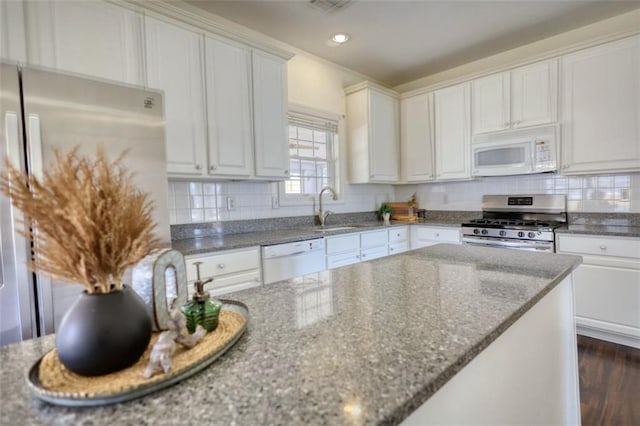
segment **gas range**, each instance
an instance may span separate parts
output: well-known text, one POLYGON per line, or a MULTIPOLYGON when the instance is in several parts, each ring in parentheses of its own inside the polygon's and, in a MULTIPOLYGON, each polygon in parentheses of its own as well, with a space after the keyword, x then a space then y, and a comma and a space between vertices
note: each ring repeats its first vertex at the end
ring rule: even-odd
POLYGON ((483 217, 462 224, 463 243, 469 244, 554 252, 555 248, 555 238, 554 229, 561 226, 566 225, 567 219, 565 195, 483 195, 482 211, 483 217))

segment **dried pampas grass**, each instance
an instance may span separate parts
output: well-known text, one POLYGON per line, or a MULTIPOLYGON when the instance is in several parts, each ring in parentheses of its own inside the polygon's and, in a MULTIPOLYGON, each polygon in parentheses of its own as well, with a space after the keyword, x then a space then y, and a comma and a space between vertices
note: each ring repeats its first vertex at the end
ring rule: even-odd
POLYGON ((45 172, 42 181, 22 173, 7 162, 7 175, 0 177, 0 189, 10 197, 15 207, 23 211, 35 226, 26 227, 22 234, 28 237, 36 234, 33 260, 31 266, 35 272, 55 279, 83 285, 88 293, 106 293, 123 288, 122 278, 126 269, 134 265, 156 248, 160 248, 160 242, 153 234, 152 206, 146 193, 139 191, 132 182, 132 174, 121 163, 124 153, 113 162, 107 160, 102 149, 98 149, 95 161, 79 156, 77 147, 65 155, 56 152, 56 163, 52 170, 45 172))

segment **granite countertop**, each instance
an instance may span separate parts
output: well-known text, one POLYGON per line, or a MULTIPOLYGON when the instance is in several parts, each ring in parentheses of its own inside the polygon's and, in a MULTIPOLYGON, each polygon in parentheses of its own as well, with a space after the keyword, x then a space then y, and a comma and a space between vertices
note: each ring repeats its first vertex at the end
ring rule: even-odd
POLYGON ((585 234, 603 236, 639 237, 640 237, 640 226, 625 226, 603 225, 575 224, 577 225, 569 225, 566 227, 557 228, 554 232, 565 234, 585 234))
POLYGON ((397 424, 408 416, 574 269, 580 262, 580 257, 467 246, 442 244, 239 292, 227 296, 248 304, 251 319, 246 333, 230 351, 205 370, 177 385, 134 401, 105 407, 76 409, 53 406, 33 399, 25 382, 25 372, 55 341, 50 336, 0 348, 0 409, 3 424, 159 424, 191 423, 252 425, 261 424, 397 424))
MULTIPOLYGON (((218 234, 214 236, 206 236, 194 238, 172 240, 172 248, 179 251, 185 255, 190 255, 255 246, 263 246, 300 241, 342 234, 403 226, 409 225, 409 223, 393 222, 389 225, 385 225, 381 222, 362 222, 355 224, 344 224, 326 227, 324 232, 319 232, 320 227, 309 227, 297 229, 278 229, 274 230, 227 234, 218 234), (342 229, 347 227, 351 229, 342 229)), ((460 226, 460 222, 455 223, 445 220, 430 220, 429 222, 417 223, 415 225, 438 226, 460 226)))

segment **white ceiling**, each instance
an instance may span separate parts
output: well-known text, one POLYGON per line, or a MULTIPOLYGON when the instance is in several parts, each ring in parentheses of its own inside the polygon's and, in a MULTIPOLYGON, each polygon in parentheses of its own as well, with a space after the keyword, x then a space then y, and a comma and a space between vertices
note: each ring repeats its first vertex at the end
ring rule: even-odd
POLYGON ((496 1, 473 0, 469 1, 449 0, 353 0, 340 9, 328 13, 311 5, 309 0, 230 0, 192 0, 186 2, 205 10, 375 79, 390 86, 395 86, 484 57, 514 48, 635 9, 640 7, 640 0, 615 1, 569 0, 518 0, 496 1), (328 45, 328 37, 335 32, 347 32, 353 37, 349 43, 338 47, 328 45))

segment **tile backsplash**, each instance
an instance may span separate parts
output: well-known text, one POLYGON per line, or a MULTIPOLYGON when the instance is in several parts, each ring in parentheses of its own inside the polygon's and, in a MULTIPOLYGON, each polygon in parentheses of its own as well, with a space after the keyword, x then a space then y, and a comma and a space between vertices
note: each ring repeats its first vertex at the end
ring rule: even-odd
MULTIPOLYGON (((375 211, 381 202, 408 199, 415 191, 420 207, 432 210, 480 211, 482 194, 524 194, 529 193, 566 194, 569 212, 640 213, 640 173, 599 175, 565 176, 554 174, 483 178, 478 180, 414 185, 345 185, 341 203, 327 207, 338 213, 375 211)), ((273 197, 277 195, 276 183, 258 182, 199 182, 169 181, 169 207, 171 224, 176 224, 255 219, 290 216, 313 215, 315 207, 310 202, 306 205, 273 207, 273 197)))
POLYGON ((437 210, 480 210, 482 194, 563 194, 567 196, 567 208, 569 212, 640 213, 640 173, 573 176, 562 176, 554 173, 520 176, 484 178, 480 180, 403 186, 395 186, 395 194, 397 198, 403 200, 415 192, 421 208, 437 210))

